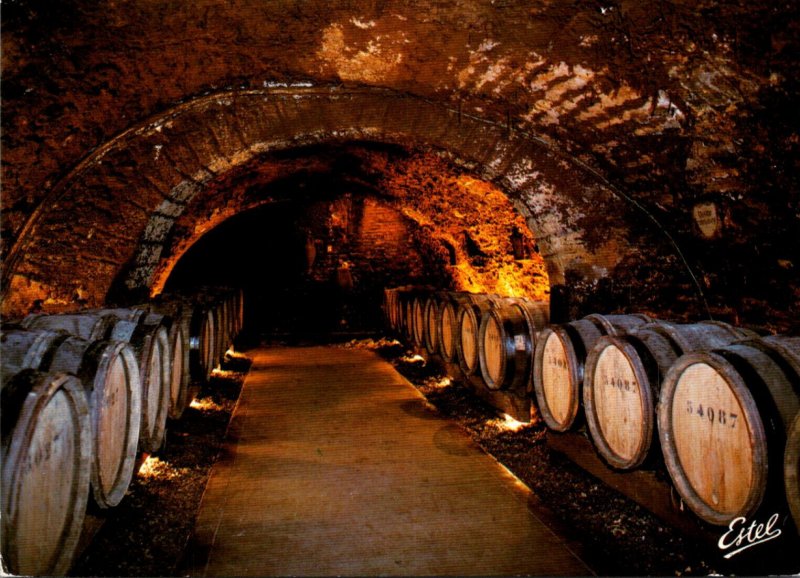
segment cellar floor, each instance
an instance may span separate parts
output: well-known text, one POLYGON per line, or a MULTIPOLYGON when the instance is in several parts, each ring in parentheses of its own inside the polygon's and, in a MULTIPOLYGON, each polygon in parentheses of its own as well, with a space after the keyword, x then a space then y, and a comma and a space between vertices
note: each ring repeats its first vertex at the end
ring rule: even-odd
POLYGON ((482 452, 459 427, 429 411, 424 398, 388 363, 369 351, 327 347, 254 349, 248 352, 253 361, 234 414, 223 455, 213 468, 180 575, 508 575, 512 574, 585 575, 593 573, 535 514, 529 490, 490 457, 482 452))

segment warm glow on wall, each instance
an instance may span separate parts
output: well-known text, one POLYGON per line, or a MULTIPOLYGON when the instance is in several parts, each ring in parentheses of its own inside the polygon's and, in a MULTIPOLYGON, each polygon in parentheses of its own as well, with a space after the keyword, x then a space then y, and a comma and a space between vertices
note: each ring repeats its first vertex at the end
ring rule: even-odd
POLYGON ((452 277, 453 289, 479 293, 491 293, 512 297, 524 297, 535 300, 547 300, 549 296, 549 283, 543 260, 536 250, 536 242, 524 219, 516 210, 506 195, 491 183, 463 173, 435 154, 416 155, 395 163, 372 161, 387 170, 380 186, 395 199, 404 215, 425 231, 420 243, 427 245, 431 254, 446 252, 451 262, 447 267, 452 277))

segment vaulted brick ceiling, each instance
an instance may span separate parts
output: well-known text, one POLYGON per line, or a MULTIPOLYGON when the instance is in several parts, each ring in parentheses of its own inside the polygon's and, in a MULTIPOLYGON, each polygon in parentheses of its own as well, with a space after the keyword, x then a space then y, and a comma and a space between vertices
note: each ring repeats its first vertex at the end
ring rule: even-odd
POLYGON ((797 316, 800 259, 798 191, 798 9, 793 2, 563 1, 302 1, 92 2, 68 1, 56 4, 36 0, 3 5, 3 191, 4 311, 20 313, 34 294, 69 293, 88 279, 74 279, 101 239, 112 255, 92 265, 104 281, 91 288, 98 300, 123 269, 152 271, 160 257, 144 247, 167 203, 193 182, 201 188, 273 145, 283 149, 316 141, 371 140, 445 152, 478 178, 492 181, 511 196, 537 236, 550 241, 548 265, 552 280, 578 297, 612 296, 642 287, 663 299, 665 311, 722 316, 786 329, 797 316), (137 214, 121 227, 101 216, 137 214), (652 288, 659 284, 672 287, 673 300, 652 288), (158 164, 158 150, 171 161, 166 173, 158 164), (264 108, 241 103, 263 97, 264 108))

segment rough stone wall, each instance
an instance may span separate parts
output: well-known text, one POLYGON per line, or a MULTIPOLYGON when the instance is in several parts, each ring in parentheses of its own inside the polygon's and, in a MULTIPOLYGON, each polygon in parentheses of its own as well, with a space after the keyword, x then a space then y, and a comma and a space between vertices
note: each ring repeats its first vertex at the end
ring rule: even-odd
MULTIPOLYGON (((573 155, 646 210, 676 240, 702 288, 710 314, 787 329, 798 316, 800 251, 798 181, 798 33, 800 5, 776 1, 590 0, 500 0, 492 2, 421 0, 323 2, 319 1, 201 0, 192 3, 119 1, 106 5, 74 0, 57 3, 29 0, 3 5, 3 155, 2 238, 5 252, 31 231, 24 226, 50 192, 88 154, 127 129, 192 97, 229 88, 260 88, 282 83, 367 85, 403 91, 441 103, 463 115, 483 118, 510 132, 529 133, 573 155)), ((108 210, 129 212, 130 228, 116 227, 105 238, 117 237, 118 249, 91 265, 112 276, 128 258, 151 204, 137 195, 104 194, 105 184, 85 183, 108 210)), ((664 256, 661 244, 644 244, 641 250, 651 253, 620 272, 645 285, 674 281, 642 266, 664 256)), ((579 301, 590 302, 598 293, 597 281, 572 269, 567 283, 591 285, 579 301)), ((613 297, 618 284, 629 292, 631 284, 610 280, 602 290, 613 297)), ((31 290, 47 281, 30 274, 25 280, 31 290)), ((89 291, 76 281, 66 293, 89 291)), ((88 222, 82 235, 98 234, 88 222)), ((583 230, 595 230, 590 218, 583 230)))

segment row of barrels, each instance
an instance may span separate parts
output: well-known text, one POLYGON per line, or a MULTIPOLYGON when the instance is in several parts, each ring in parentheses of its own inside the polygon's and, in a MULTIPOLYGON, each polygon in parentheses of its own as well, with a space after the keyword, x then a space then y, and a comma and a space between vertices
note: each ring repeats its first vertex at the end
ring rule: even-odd
POLYGON ((724 526, 737 517, 753 515, 765 502, 786 502, 798 527, 800 521, 800 336, 761 336, 749 330, 714 321, 684 324, 655 319, 646 315, 592 315, 566 323, 548 325, 544 304, 493 296, 434 291, 420 288, 387 289, 384 298, 386 321, 393 330, 428 352, 457 363, 466 377, 475 374, 477 364, 487 389, 525 389, 547 426, 558 433, 585 426, 599 455, 614 469, 626 471, 645 466, 665 466, 684 502, 704 521, 724 526))
POLYGON ((65 574, 71 564, 89 501, 101 508, 116 507, 127 493, 139 456, 159 450, 164 440, 168 418, 178 419, 190 402, 190 384, 205 380, 220 362, 242 324, 242 293, 234 291, 209 291, 195 297, 166 296, 131 308, 99 309, 52 315, 33 314, 15 322, 4 322, 0 335, 2 402, 2 555, 9 572, 25 575, 65 574))
POLYGON ((417 288, 386 289, 384 296, 384 309, 387 322, 390 328, 418 347, 423 348, 431 355, 439 355, 445 362, 458 365, 465 377, 481 376, 487 387, 492 390, 527 391, 532 367, 532 355, 538 333, 549 321, 549 306, 547 302, 463 292, 435 291, 417 288))

